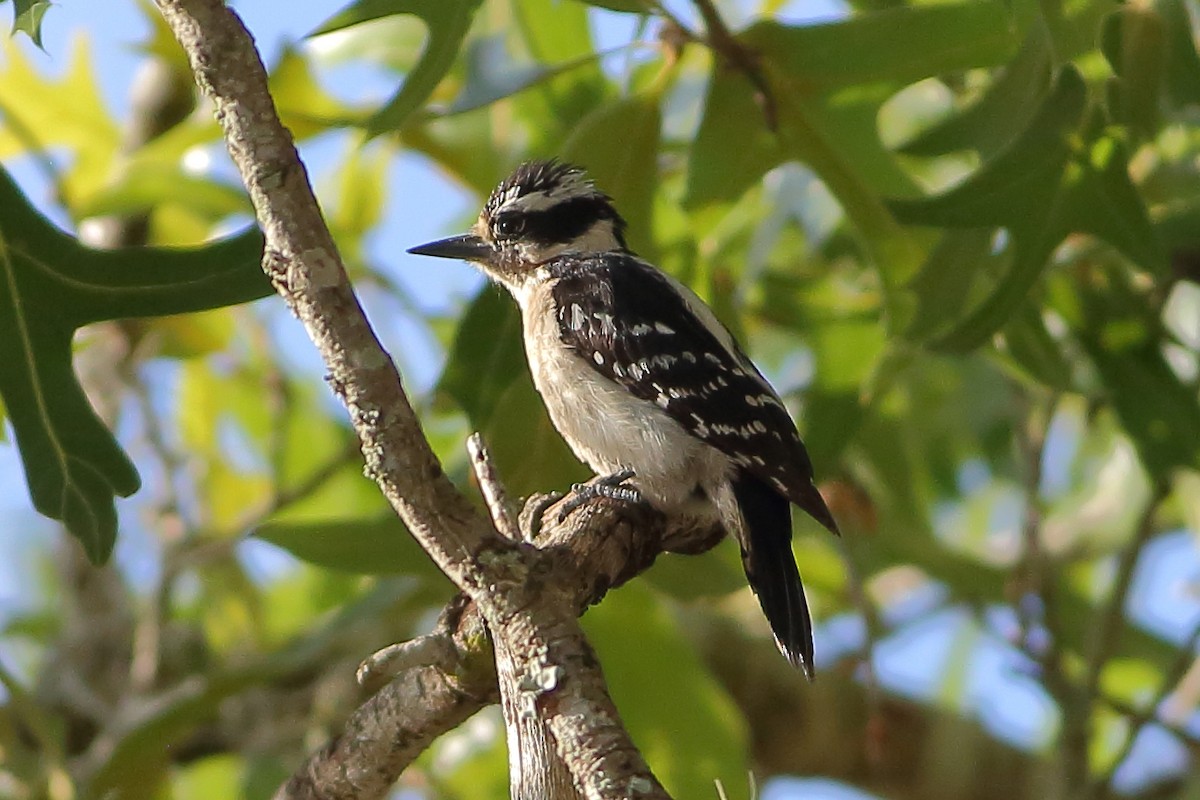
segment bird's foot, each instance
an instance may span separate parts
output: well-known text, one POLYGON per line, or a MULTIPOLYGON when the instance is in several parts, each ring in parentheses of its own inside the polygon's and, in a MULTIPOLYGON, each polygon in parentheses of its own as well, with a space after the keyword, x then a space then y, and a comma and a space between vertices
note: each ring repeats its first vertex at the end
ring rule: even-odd
POLYGON ((583 505, 599 498, 634 504, 641 503, 643 499, 641 493, 635 488, 625 484, 636 475, 633 470, 625 469, 606 476, 601 476, 588 483, 574 484, 569 495, 559 511, 559 523, 563 521, 574 511, 583 505))
POLYGON ((564 498, 564 493, 556 492, 536 494, 528 499, 521 513, 518 524, 530 543, 536 541, 543 529, 545 515, 550 509, 564 498))

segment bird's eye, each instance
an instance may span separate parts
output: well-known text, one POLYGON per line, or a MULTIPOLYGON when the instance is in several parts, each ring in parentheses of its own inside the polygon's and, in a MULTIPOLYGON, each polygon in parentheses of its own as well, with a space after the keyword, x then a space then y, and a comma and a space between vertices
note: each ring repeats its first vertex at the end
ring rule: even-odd
POLYGON ((503 238, 514 238, 518 236, 523 232, 525 225, 525 219, 514 216, 505 216, 494 221, 493 228, 493 232, 496 237, 503 238))

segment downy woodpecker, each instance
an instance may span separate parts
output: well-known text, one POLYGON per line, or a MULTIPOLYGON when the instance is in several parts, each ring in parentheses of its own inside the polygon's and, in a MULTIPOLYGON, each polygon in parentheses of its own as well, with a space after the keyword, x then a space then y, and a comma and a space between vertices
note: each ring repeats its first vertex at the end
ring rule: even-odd
POLYGON ((811 677, 813 665, 812 625, 791 545, 791 504, 795 504, 835 534, 837 525, 813 482, 812 465, 784 404, 713 313, 692 291, 630 251, 624 237, 626 224, 611 202, 577 167, 553 161, 524 163, 493 191, 470 233, 410 248, 413 254, 470 260, 513 295, 521 309, 525 350, 533 378, 553 423, 576 455, 602 476, 616 475, 613 496, 640 497, 665 513, 713 514, 740 545, 744 569, 783 654, 811 677))

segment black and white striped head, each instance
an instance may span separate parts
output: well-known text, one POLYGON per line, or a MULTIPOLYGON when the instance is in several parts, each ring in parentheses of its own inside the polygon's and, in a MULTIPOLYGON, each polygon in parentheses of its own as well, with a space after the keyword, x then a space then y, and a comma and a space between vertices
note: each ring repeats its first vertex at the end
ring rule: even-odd
POLYGON ((607 195, 597 189, 581 168, 552 160, 525 162, 493 190, 470 233, 411 248, 409 253, 463 259, 477 263, 491 276, 509 286, 519 285, 541 265, 561 254, 573 252, 586 254, 627 250, 624 235, 625 223, 607 195))

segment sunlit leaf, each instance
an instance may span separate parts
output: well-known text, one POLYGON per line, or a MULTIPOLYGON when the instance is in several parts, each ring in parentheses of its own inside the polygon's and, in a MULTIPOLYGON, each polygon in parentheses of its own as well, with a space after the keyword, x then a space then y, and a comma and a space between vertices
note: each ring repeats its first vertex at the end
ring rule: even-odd
POLYGON ((68 202, 85 196, 98 188, 110 177, 109 172, 120 141, 119 131, 104 106, 86 38, 78 38, 75 42, 68 67, 60 79, 49 78, 38 71, 19 47, 9 40, 0 40, 5 65, 0 68, 0 106, 3 110, 5 123, 0 129, 0 158, 28 152, 43 153, 53 147, 65 147, 76 156, 63 178, 68 202))
POLYGON ((283 548, 302 560, 327 569, 365 575, 408 574, 434 580, 445 580, 443 575, 419 546, 398 518, 390 514, 384 517, 369 519, 338 519, 308 523, 268 523, 255 530, 255 536, 283 548))
MULTIPOLYGON (((514 98, 514 108, 526 119, 531 121, 529 152, 545 156, 557 155, 564 140, 582 119, 616 95, 611 82, 606 79, 597 61, 592 60, 580 67, 561 74, 514 98)), ((549 65, 566 63, 594 56, 596 49, 592 41, 586 8, 581 3, 565 3, 554 0, 513 0, 514 16, 521 43, 534 61, 549 65)))
POLYGON ((298 139, 312 136, 332 127, 363 124, 371 113, 366 110, 349 106, 332 95, 321 86, 313 72, 312 66, 306 54, 291 47, 286 47, 271 71, 269 83, 270 92, 282 120, 298 139))
POLYGON ((490 37, 475 39, 468 46, 465 53, 466 81, 460 93, 447 107, 430 109, 430 113, 436 116, 458 115, 479 109, 544 83, 556 77, 573 70, 594 65, 602 54, 596 53, 586 54, 555 65, 547 65, 515 59, 509 51, 507 39, 502 33, 490 37))
POLYGON ((843 123, 848 108, 865 102, 866 115, 852 115, 855 120, 869 119, 888 96, 909 83, 954 70, 999 64, 1016 49, 1010 20, 1002 2, 972 3, 901 7, 823 25, 790 26, 761 21, 741 35, 744 42, 760 53, 784 83, 772 88, 801 107, 792 123, 799 150, 792 153, 766 128, 762 110, 755 105, 752 88, 729 70, 714 76, 689 170, 688 204, 695 207, 739 195, 768 168, 789 158, 801 158, 823 177, 844 204, 849 199, 841 194, 842 183, 852 179, 880 187, 880 181, 893 180, 885 152, 874 130, 858 131, 843 123), (722 160, 735 153, 743 166, 737 170, 722 164, 722 160), (851 176, 839 177, 834 170, 850 170, 851 176), (728 142, 738 142, 735 152, 728 152, 728 142), (873 89, 880 83, 885 88, 881 94, 873 89), (816 130, 802 132, 805 123, 816 130), (858 159, 869 158, 864 167, 858 159))
POLYGON ((898 287, 916 274, 923 250, 910 232, 902 229, 879 195, 915 195, 916 188, 878 137, 874 121, 883 102, 907 84, 953 70, 996 65, 1013 54, 1019 41, 1004 4, 991 2, 902 7, 824 25, 793 27, 760 21, 738 37, 759 56, 770 97, 756 97, 756 90, 734 70, 720 70, 711 79, 704 114, 689 160, 686 205, 697 211, 733 201, 773 165, 792 160, 804 162, 824 181, 854 225, 883 281, 890 318, 903 315, 898 287), (774 117, 775 131, 768 128, 767 108, 774 117), (850 47, 857 57, 846 59, 850 47))
POLYGON ((427 26, 428 34, 422 58, 406 77, 401 87, 366 123, 367 131, 373 136, 397 129, 429 96, 452 66, 476 11, 483 0, 357 0, 318 27, 313 36, 343 29, 359 23, 391 15, 408 14, 418 16, 427 26))

